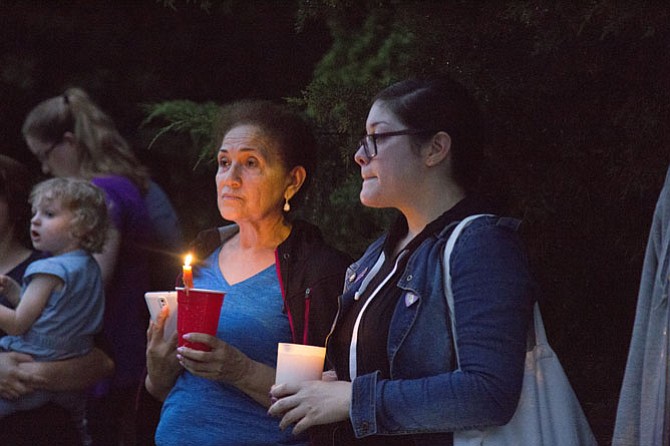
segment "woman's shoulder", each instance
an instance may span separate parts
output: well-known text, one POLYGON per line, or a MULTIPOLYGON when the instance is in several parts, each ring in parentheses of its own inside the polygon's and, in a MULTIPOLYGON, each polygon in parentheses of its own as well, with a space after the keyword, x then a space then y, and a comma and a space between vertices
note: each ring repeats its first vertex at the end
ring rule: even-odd
POLYGON ((144 212, 148 212, 141 191, 129 178, 119 175, 110 174, 112 175, 96 176, 91 179, 92 183, 104 191, 108 199, 118 203, 123 203, 124 206, 130 206, 139 208, 143 208, 144 212))
POLYGON ((126 177, 121 175, 111 174, 101 175, 95 176, 91 178, 91 182, 97 186, 106 189, 116 189, 129 190, 131 189, 139 191, 135 185, 130 179, 126 177))
POLYGON ((239 231, 239 227, 235 224, 225 225, 226 226, 208 228, 199 232, 194 240, 189 245, 189 249, 193 254, 197 262, 198 261, 202 261, 208 257, 227 240, 239 231))
POLYGON ((110 206, 112 219, 117 227, 124 226, 121 222, 125 219, 130 219, 132 222, 131 226, 139 233, 146 234, 150 229, 151 225, 147 208, 140 191, 134 183, 128 178, 118 175, 106 175, 92 178, 91 182, 98 187, 102 189, 110 206))
POLYGON ((454 245, 454 256, 458 256, 464 253, 469 253, 475 255, 479 258, 495 258, 502 255, 503 252, 510 252, 525 253, 522 237, 519 232, 520 227, 522 223, 519 219, 494 215, 486 215, 479 218, 473 219, 462 231, 454 245), (481 253, 488 254, 482 257, 481 253))
POLYGON ((481 214, 471 216, 471 221, 468 225, 468 229, 476 231, 508 231, 517 232, 521 225, 522 221, 516 218, 507 216, 502 216, 494 214, 481 214))

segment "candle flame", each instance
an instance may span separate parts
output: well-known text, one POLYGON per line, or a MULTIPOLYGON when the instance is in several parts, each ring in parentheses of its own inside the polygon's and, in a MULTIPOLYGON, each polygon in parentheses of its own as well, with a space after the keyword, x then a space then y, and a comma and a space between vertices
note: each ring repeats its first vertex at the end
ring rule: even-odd
POLYGON ((186 266, 190 266, 193 259, 192 253, 191 255, 190 253, 185 256, 184 265, 186 266))

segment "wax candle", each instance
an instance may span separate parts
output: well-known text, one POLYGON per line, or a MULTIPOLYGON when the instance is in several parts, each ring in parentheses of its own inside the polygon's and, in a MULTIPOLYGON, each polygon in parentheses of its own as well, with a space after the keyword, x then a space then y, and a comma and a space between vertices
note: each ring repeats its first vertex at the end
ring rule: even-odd
POLYGON ((290 383, 295 383, 312 380, 321 380, 324 364, 325 354, 326 348, 320 347, 287 343, 278 343, 276 375, 275 384, 290 383))
POLYGON ((182 278, 185 288, 193 288, 193 279, 191 263, 192 261, 192 254, 186 255, 183 267, 183 271, 182 278))

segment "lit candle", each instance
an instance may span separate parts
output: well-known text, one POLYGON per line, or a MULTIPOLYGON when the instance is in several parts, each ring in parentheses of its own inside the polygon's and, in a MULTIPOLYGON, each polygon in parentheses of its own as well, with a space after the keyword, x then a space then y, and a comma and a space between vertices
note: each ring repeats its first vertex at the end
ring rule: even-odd
POLYGON ((193 255, 189 254, 186 255, 183 267, 183 271, 182 278, 185 288, 193 288, 193 279, 191 263, 193 255))

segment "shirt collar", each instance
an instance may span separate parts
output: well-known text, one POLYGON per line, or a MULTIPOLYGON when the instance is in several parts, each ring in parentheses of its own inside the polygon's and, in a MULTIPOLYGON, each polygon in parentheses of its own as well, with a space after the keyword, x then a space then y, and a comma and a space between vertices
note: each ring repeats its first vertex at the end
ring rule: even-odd
MULTIPOLYGON (((492 206, 484 200, 476 196, 466 196, 455 205, 431 222, 415 237, 410 242, 405 249, 412 251, 424 241, 428 237, 439 232, 450 223, 461 220, 470 215, 485 213, 492 213, 492 206)), ((397 243, 407 234, 408 228, 406 218, 400 213, 391 226, 384 243, 383 252, 387 258, 391 258, 394 249, 397 243)))

